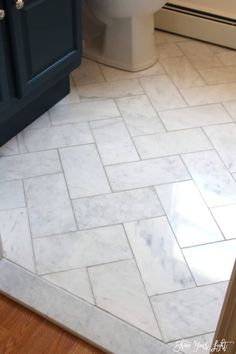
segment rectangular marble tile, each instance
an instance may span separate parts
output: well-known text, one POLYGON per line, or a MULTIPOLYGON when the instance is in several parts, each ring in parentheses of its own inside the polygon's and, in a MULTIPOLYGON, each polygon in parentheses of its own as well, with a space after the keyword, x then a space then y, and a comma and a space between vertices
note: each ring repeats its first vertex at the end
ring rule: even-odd
POLYGON ((219 242, 216 243, 189 248, 184 249, 183 252, 186 260, 190 268, 194 278, 198 285, 204 285, 206 284, 229 280, 232 272, 236 257, 236 240, 231 240, 227 241, 219 242))
POLYGON ((165 216, 160 218, 149 219, 125 224, 126 231, 143 280, 149 296, 150 296, 182 289, 194 287, 195 285, 190 272, 186 263, 173 233, 165 216))
POLYGON ((221 53, 217 53, 217 56, 222 63, 227 66, 231 66, 236 65, 236 55, 235 50, 230 50, 224 49, 226 50, 219 52, 221 53))
POLYGON ((165 156, 204 150, 211 149, 212 145, 205 135, 201 129, 197 128, 196 129, 186 130, 176 132, 160 133, 153 135, 149 135, 137 137, 134 140, 135 144, 140 155, 142 159, 146 159, 165 156))
POLYGON ((31 152, 43 150, 47 150, 61 147, 77 145, 92 143, 93 139, 88 123, 82 123, 78 124, 74 124, 59 126, 51 127, 47 128, 26 130, 22 131, 18 136, 19 146, 20 152, 31 152))
POLYGON ((92 228, 102 226, 115 224, 142 219, 145 218, 163 215, 163 211, 155 193, 152 188, 146 188, 142 189, 115 193, 105 195, 79 199, 73 201, 75 212, 80 229, 92 228))
POLYGON ((98 64, 94 61, 90 60, 86 58, 83 58, 80 66, 72 72, 71 76, 72 76, 74 82, 75 82, 76 86, 81 85, 91 84, 99 82, 104 82, 105 80, 103 76, 100 68, 98 64))
POLYGON ((222 64, 215 54, 208 48, 207 44, 196 41, 187 41, 182 43, 178 43, 178 45, 184 53, 189 59, 197 69, 201 69, 217 67, 221 67, 223 65, 222 64))
POLYGON ((82 145, 84 146, 60 149, 60 154, 64 171, 65 172, 66 180, 71 198, 76 198, 93 195, 101 194, 110 192, 110 188, 102 165, 98 154, 96 149, 94 145, 82 145))
POLYGON ((231 83, 236 81, 236 66, 231 66, 229 67, 215 68, 200 70, 200 72, 207 84, 211 85, 225 83, 231 83))
POLYGON ((183 338, 195 336, 215 331, 216 326, 223 302, 225 294, 227 283, 219 283, 201 287, 194 288, 152 297, 152 303, 164 338, 167 342, 181 339, 183 338))
POLYGON ((233 124, 217 125, 213 126, 204 128, 205 133, 206 133, 213 145, 216 149, 230 172, 236 172, 236 123, 231 123, 233 124))
POLYGON ((156 44, 157 50, 157 55, 159 59, 182 56, 184 55, 183 53, 178 47, 175 43, 158 43, 156 44))
POLYGON ((232 204, 234 205, 228 205, 219 207, 211 208, 211 212, 213 215, 223 234, 226 239, 229 239, 236 238, 236 217, 235 219, 236 213, 236 204, 232 204))
POLYGON ((231 117, 224 109, 221 104, 214 104, 210 105, 200 106, 173 110, 162 112, 160 112, 160 117, 165 126, 169 131, 173 130, 186 129, 190 128, 206 126, 214 124, 225 123, 232 121, 231 117))
POLYGON ((46 112, 37 119, 32 123, 28 126, 27 127, 26 129, 34 129, 47 128, 51 126, 50 117, 49 119, 49 114, 50 113, 46 112))
POLYGON ((27 212, 25 208, 20 208, 4 211, 0 211, 0 236, 1 240, 0 249, 2 245, 3 256, 8 259, 29 270, 35 273, 35 268, 31 238, 28 221, 27 212))
POLYGON ((107 263, 120 260, 132 258, 128 243, 122 226, 118 226, 109 227, 64 234, 58 236, 38 238, 33 240, 36 261, 37 271, 41 274, 63 271, 76 268, 87 267, 93 265, 107 263))
POLYGON ((210 207, 223 205, 232 204, 236 202, 236 184, 234 180, 218 156, 215 151, 207 151, 203 152, 195 153, 183 155, 183 158, 186 165, 205 200, 210 207))
POLYGON ((19 151, 17 141, 17 137, 14 137, 6 143, 4 145, 0 146, 0 157, 2 156, 6 156, 15 155, 19 153, 19 151))
POLYGON ((161 65, 162 65, 171 78, 178 88, 186 88, 200 86, 205 86, 205 83, 198 72, 197 71, 189 61, 186 57, 176 57, 174 58, 165 58, 160 60, 161 65))
POLYGON ((158 76, 154 76, 140 79, 143 87, 150 99, 155 109, 158 111, 177 108, 187 106, 184 100, 176 88, 167 75, 160 75, 158 76))
POLYGON ((214 85, 203 87, 197 87, 185 89, 180 90, 185 99, 189 105, 199 105, 215 103, 223 102, 227 101, 234 100, 236 95, 236 83, 230 83, 226 84, 222 84, 214 85))
POLYGON ((100 155, 104 165, 126 162, 135 161, 140 160, 134 145, 128 133, 126 126, 121 118, 114 118, 116 119, 111 119, 94 122, 91 123, 91 126, 100 155))
POLYGON ((209 210, 206 206, 200 194, 192 181, 187 181, 185 182, 175 183, 156 187, 156 190, 176 236, 181 247, 187 247, 220 240, 224 239, 209 210))
POLYGON ((233 101, 229 102, 225 102, 224 105, 227 110, 235 121, 236 119, 236 101, 233 101))
POLYGON ((165 130, 158 116, 147 97, 144 95, 140 95, 140 96, 117 99, 117 103, 122 115, 123 119, 124 119, 129 130, 132 136, 136 136, 161 132, 165 131, 165 130))
POLYGON ((100 67, 103 73, 106 80, 107 81, 115 81, 128 79, 132 79, 146 76, 150 76, 164 73, 165 72, 159 62, 147 69, 135 72, 132 72, 121 70, 111 67, 104 65, 100 65, 100 67))
POLYGON ((32 153, 13 156, 2 157, 0 160, 0 170, 1 172, 0 177, 0 181, 14 180, 19 179, 49 174, 60 172, 61 168, 57 151, 51 150, 53 151, 38 152, 32 153))
POLYGON ((77 90, 81 100, 94 100, 123 97, 128 96, 138 95, 144 93, 142 88, 137 79, 128 79, 130 80, 125 80, 110 82, 94 84, 81 86, 78 86, 77 90))
POLYGON ((6 182, 0 183, 0 210, 3 210, 17 208, 25 207, 25 199, 24 194, 23 185, 21 181, 8 181, 10 182, 6 182))
POLYGON ((102 119, 112 118, 120 116, 120 114, 113 100, 102 100, 104 101, 87 102, 83 102, 78 104, 62 105, 61 106, 57 105, 53 107, 50 111, 50 115, 53 125, 54 125, 85 122, 102 119))
POLYGON ((110 264, 101 265, 89 268, 89 274, 97 305, 101 308, 129 323, 149 334, 157 338, 161 339, 162 337, 153 312, 147 295, 138 270, 134 260, 129 260, 110 264))
POLYGON ((190 179, 190 176, 180 158, 176 156, 177 157, 167 157, 144 161, 129 163, 113 166, 108 166, 106 169, 109 180, 114 191, 131 189, 144 187, 158 184, 174 182, 183 180, 190 179))
POLYGON ((24 181, 27 204, 31 228, 33 237, 39 237, 77 230, 71 205, 68 194, 64 178, 62 174, 54 174, 56 175, 45 176, 28 179, 24 181))

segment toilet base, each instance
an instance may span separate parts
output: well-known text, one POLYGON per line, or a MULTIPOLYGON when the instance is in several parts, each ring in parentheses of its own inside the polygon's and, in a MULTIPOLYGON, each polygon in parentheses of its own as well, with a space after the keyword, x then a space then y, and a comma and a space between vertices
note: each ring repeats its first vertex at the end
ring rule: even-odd
POLYGON ((113 19, 106 25, 97 24, 98 28, 95 32, 93 23, 93 31, 94 37, 91 37, 91 33, 87 34, 89 38, 89 44, 85 39, 84 52, 84 56, 103 64, 129 71, 139 71, 149 67, 156 63, 157 59, 157 54, 154 35, 154 15, 145 15, 147 16, 128 18, 117 18, 113 19))

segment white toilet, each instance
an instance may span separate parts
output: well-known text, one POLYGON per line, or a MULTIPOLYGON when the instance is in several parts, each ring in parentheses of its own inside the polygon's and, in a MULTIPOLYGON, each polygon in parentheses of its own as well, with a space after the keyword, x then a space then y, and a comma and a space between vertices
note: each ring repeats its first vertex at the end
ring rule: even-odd
POLYGON ((84 50, 84 56, 104 64, 129 71, 138 71, 146 68, 152 65, 156 62, 157 58, 154 35, 154 13, 162 7, 168 1, 162 0, 84 0, 83 11, 84 50))

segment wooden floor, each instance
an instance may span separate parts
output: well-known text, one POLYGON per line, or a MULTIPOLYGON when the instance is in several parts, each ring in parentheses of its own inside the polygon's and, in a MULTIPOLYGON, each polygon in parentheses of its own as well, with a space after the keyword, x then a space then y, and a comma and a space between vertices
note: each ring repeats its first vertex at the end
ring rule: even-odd
POLYGON ((58 327, 30 311, 1 295, 0 296, 0 354, 75 354, 79 353, 84 354, 102 354, 102 352, 70 334, 58 327))

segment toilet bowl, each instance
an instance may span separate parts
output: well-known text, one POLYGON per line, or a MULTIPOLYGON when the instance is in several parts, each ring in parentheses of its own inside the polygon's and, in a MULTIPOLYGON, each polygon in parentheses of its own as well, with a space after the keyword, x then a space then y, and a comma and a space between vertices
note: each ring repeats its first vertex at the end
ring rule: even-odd
POLYGON ((142 70, 154 64, 157 59, 157 55, 154 36, 154 13, 160 9, 168 1, 162 0, 84 0, 83 9, 84 52, 84 56, 98 62, 118 68, 130 71, 137 71, 142 70))

